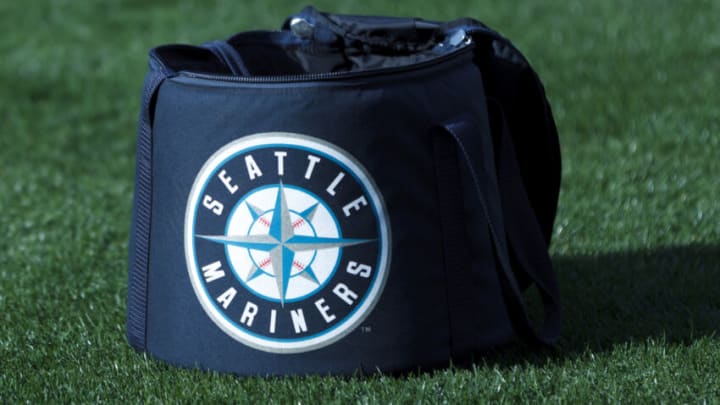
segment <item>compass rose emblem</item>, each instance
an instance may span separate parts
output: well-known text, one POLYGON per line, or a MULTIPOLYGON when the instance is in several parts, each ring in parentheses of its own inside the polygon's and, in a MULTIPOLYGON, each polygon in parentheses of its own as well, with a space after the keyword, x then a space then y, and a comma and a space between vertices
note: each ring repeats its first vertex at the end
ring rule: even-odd
POLYGON ((325 224, 338 222, 326 206, 307 192, 296 189, 287 189, 281 182, 277 187, 265 188, 253 192, 239 202, 235 214, 230 216, 229 225, 230 235, 196 235, 201 238, 228 246, 228 256, 235 269, 247 268, 250 270, 239 275, 244 284, 261 296, 279 300, 282 307, 288 298, 289 288, 292 284, 300 293, 290 291, 290 299, 306 295, 323 285, 328 279, 334 269, 327 269, 328 265, 332 266, 336 263, 340 248, 375 241, 371 239, 355 239, 339 237, 338 228, 321 230, 325 224), (247 200, 263 201, 264 191, 274 191, 276 195, 272 208, 265 210, 247 200), (300 201, 300 208, 310 200, 310 204, 301 211, 290 210, 288 200, 288 195, 295 197, 293 201, 300 201), (263 293, 267 285, 260 277, 273 279, 277 289, 263 293), (332 221, 313 221, 319 210, 322 217, 332 217, 332 221), (318 256, 318 251, 331 250, 328 254, 318 256), (237 211, 244 209, 250 221, 237 211), (320 272, 313 269, 313 264, 317 268, 323 267, 320 272), (292 280, 296 277, 304 278, 306 282, 299 280, 292 280), (308 285, 315 288, 308 292, 308 285))
POLYGON ((275 353, 295 353, 319 349, 346 337, 368 318, 380 297, 388 274, 391 242, 389 221, 381 194, 366 169, 346 151, 322 140, 304 135, 274 132, 246 136, 224 146, 211 156, 200 170, 191 189, 187 204, 184 237, 188 275, 199 304, 212 322, 230 337, 251 348, 275 353))

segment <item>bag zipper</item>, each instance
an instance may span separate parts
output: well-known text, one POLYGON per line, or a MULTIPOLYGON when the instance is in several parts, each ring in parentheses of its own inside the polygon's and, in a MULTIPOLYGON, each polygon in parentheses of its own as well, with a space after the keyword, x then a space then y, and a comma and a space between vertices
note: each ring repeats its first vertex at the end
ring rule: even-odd
POLYGON ((317 73, 311 74, 284 75, 274 76, 237 76, 218 74, 211 74, 195 72, 184 70, 178 72, 178 76, 201 79, 245 83, 288 83, 321 81, 340 80, 410 71, 421 69, 441 63, 470 51, 475 47, 470 37, 468 35, 456 49, 437 57, 415 64, 374 69, 362 71, 317 73))

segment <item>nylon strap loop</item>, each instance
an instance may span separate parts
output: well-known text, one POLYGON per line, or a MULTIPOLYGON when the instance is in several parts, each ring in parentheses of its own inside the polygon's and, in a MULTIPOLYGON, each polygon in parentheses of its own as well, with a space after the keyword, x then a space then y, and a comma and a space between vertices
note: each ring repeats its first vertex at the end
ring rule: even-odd
POLYGON ((512 148, 506 126, 502 126, 500 156, 500 183, 496 174, 493 143, 489 131, 483 131, 473 124, 471 119, 462 117, 442 125, 443 130, 454 139, 461 156, 469 169, 481 210, 487 221, 498 264, 498 276, 511 321, 518 336, 532 344, 551 346, 559 339, 561 319, 559 293, 548 253, 532 209, 527 199, 512 148), (528 276, 538 287, 545 309, 545 317, 541 331, 536 331, 529 320, 521 291, 511 265, 511 253, 518 264, 516 271, 528 276), (512 217, 509 228, 504 219, 512 217), (542 243, 537 243, 538 234, 542 243))
POLYGON ((138 350, 144 350, 146 346, 147 290, 150 244, 150 233, 152 198, 152 128, 151 117, 152 101, 159 86, 167 76, 152 67, 146 77, 143 90, 138 132, 134 199, 133 204, 133 226, 130 233, 130 250, 128 279, 127 316, 127 335, 129 343, 138 350))

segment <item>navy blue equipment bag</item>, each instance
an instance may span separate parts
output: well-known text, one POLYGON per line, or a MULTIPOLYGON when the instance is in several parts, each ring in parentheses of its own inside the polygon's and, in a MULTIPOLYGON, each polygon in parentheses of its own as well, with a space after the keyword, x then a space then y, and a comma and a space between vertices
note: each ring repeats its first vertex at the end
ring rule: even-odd
POLYGON ((518 338, 537 346, 551 345, 558 339, 560 327, 559 291, 548 253, 560 184, 560 156, 556 129, 541 83, 527 61, 509 41, 475 20, 463 19, 445 23, 399 18, 332 15, 308 8, 287 20, 280 31, 252 31, 200 46, 166 45, 151 50, 139 128, 134 205, 130 245, 127 332, 132 347, 174 364, 246 375, 327 373, 348 375, 359 370, 388 372, 443 366, 451 359, 461 361, 518 338), (544 303, 544 323, 535 329, 526 314, 522 291, 535 285, 544 303))

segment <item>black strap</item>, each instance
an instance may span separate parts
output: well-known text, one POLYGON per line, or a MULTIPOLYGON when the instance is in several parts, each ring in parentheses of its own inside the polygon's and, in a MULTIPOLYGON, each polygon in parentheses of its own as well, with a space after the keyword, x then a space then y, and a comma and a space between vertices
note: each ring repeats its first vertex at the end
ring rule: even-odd
POLYGON ((548 246, 535 213, 532 207, 523 182, 520 167, 515 152, 513 140, 501 106, 489 99, 488 108, 491 116, 497 118, 491 122, 493 134, 497 134, 495 144, 498 152, 497 175, 504 214, 505 225, 510 251, 516 273, 529 280, 535 284, 543 301, 545 312, 545 320, 542 335, 555 342, 559 337, 561 326, 561 311, 559 286, 548 251, 548 246))
POLYGON ((152 188, 152 102, 156 92, 160 85, 167 76, 161 69, 151 67, 145 79, 139 123, 137 141, 135 188, 133 206, 133 218, 130 239, 130 250, 127 301, 127 317, 126 324, 129 343, 138 350, 144 350, 146 345, 147 286, 149 261, 152 188))
POLYGON ((552 345, 559 339, 561 320, 559 294, 549 255, 525 192, 507 131, 501 133, 500 170, 495 169, 493 141, 488 130, 483 131, 468 118, 459 118, 443 125, 441 129, 455 140, 462 159, 467 164, 482 211, 487 221, 498 264, 498 276, 510 319, 517 334, 529 343, 541 345, 552 345), (517 265, 515 271, 528 276, 538 287, 545 309, 544 323, 541 331, 536 331, 529 320, 521 291, 511 265, 510 254, 515 254, 517 265), (506 228, 505 218, 514 218, 509 221, 510 227, 506 228), (497 170, 503 173, 498 182, 497 170), (537 234, 541 239, 541 244, 536 243, 537 234), (510 248, 504 242, 509 241, 510 248))
POLYGON ((455 141, 441 132, 433 136, 433 150, 437 183, 438 203, 443 240, 443 256, 450 339, 451 356, 457 360, 464 358, 477 347, 476 335, 479 328, 474 311, 467 308, 478 308, 476 292, 472 277, 471 259, 469 253, 469 244, 466 238, 466 219, 462 207, 457 204, 463 201, 463 192, 461 182, 461 174, 455 141))
POLYGON ((219 41, 215 40, 202 45, 204 47, 212 52, 217 58, 223 62, 225 66, 229 69, 234 76, 250 76, 250 73, 241 56, 233 46, 224 41, 219 41))

